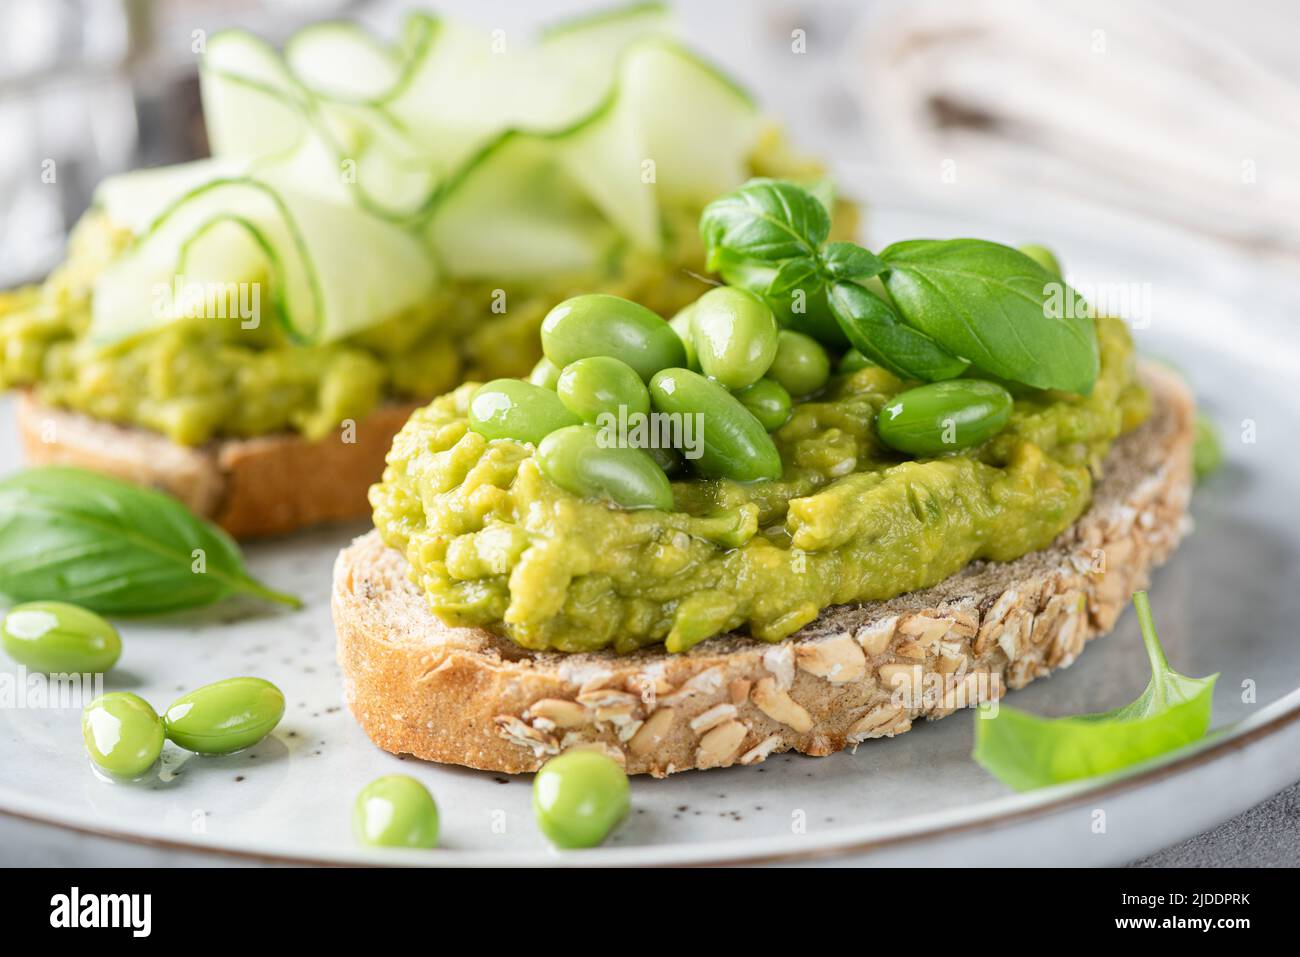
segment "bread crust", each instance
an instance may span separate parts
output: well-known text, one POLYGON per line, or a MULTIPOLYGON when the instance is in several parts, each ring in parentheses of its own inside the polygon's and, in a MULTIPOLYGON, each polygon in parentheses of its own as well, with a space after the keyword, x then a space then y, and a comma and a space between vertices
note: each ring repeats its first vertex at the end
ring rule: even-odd
POLYGON ((168 492, 239 539, 287 533, 325 522, 361 518, 368 515, 367 488, 382 476, 384 460, 393 438, 418 404, 391 402, 380 407, 348 429, 314 442, 289 432, 254 438, 218 440, 198 447, 183 447, 152 431, 97 420, 85 414, 44 405, 29 394, 18 396, 17 420, 26 460, 31 465, 57 464, 82 467, 168 492))
POLYGON ((1183 381, 1166 369, 1144 364, 1141 373, 1154 392, 1152 418, 1114 445, 1088 511, 1048 548, 1008 563, 977 562, 935 587, 882 602, 829 608, 813 623, 777 645, 734 634, 712 639, 681 655, 666 654, 660 646, 629 655, 534 653, 480 629, 447 627, 434 616, 409 578, 407 562, 372 531, 341 552, 335 566, 332 605, 346 703, 371 740, 387 751, 508 774, 534 771, 550 756, 574 747, 600 748, 631 772, 661 776, 688 769, 759 763, 768 755, 793 749, 816 756, 907 731, 918 718, 937 719, 1072 664, 1089 639, 1110 631, 1134 591, 1147 585, 1150 569, 1164 561, 1187 532, 1195 406, 1183 381))

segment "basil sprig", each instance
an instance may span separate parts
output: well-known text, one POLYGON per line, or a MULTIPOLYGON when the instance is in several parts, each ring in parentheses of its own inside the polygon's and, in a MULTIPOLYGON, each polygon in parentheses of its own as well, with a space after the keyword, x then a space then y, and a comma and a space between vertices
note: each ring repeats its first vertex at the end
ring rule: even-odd
MULTIPOLYGON (((724 278, 765 296, 780 316, 790 311, 785 302, 797 292, 810 316, 795 323, 835 347, 845 338, 873 361, 905 378, 938 381, 973 371, 1038 388, 1089 393, 1099 371, 1099 350, 1092 318, 1087 314, 1053 315, 1049 304, 1060 279, 1019 250, 980 239, 916 240, 894 244, 876 255, 852 242, 827 242, 830 214, 818 200, 794 183, 755 179, 706 206, 699 225, 711 268, 719 270, 724 278), (825 334, 828 323, 811 314, 824 309, 842 334, 825 334), (863 283, 878 276, 889 296, 879 295, 863 283)), ((1079 303, 1079 297, 1059 296, 1056 301, 1079 303)))
POLYGON ((1131 704, 1109 712, 1046 720, 1006 706, 999 707, 996 717, 981 715, 976 721, 974 759, 1012 788, 1025 790, 1112 772, 1177 749, 1202 738, 1210 725, 1213 690, 1218 674, 1201 679, 1186 677, 1172 670, 1158 640, 1146 592, 1134 594, 1134 606, 1152 670, 1152 677, 1144 693, 1131 704))
POLYGON ((775 262, 801 256, 815 257, 830 233, 830 214, 822 202, 800 187, 790 182, 758 178, 749 181, 742 187, 711 202, 702 213, 700 228, 708 253, 707 268, 717 270, 722 255, 775 262))
POLYGON ((137 615, 170 612, 206 605, 238 592, 299 608, 298 598, 270 589, 249 576, 237 545, 225 532, 191 513, 182 504, 167 495, 84 470, 57 466, 24 471, 0 482, 0 593, 16 602, 57 598, 103 614, 137 615))

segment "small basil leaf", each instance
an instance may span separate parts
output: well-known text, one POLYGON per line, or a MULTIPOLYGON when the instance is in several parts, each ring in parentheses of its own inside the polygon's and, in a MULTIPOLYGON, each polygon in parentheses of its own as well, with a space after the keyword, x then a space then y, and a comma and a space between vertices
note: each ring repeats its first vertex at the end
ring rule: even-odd
POLYGON ((298 599, 268 589, 248 575, 237 545, 226 533, 188 511, 180 502, 166 495, 81 469, 51 467, 27 470, 0 481, 0 592, 16 602, 56 598, 104 614, 153 614, 201 606, 239 592, 298 607, 298 599))
POLYGON ((1213 690, 1218 674, 1202 679, 1182 676, 1170 668, 1155 631, 1146 592, 1135 593, 1134 604, 1153 675, 1144 693, 1131 704, 1109 712, 1056 719, 1043 719, 1003 705, 994 718, 981 713, 976 720, 975 760, 1009 786, 1021 791, 1115 771, 1180 748, 1202 738, 1210 725, 1213 690))
POLYGON ((823 266, 829 276, 836 279, 868 279, 881 273, 886 267, 880 259, 866 249, 851 242, 831 242, 825 248, 821 257, 823 266))
POLYGON ((781 297, 798 288, 806 288, 806 284, 818 274, 817 261, 810 257, 799 257, 781 262, 765 293, 768 297, 781 297))
POLYGON ((1052 302, 1070 301, 1062 281, 1025 254, 1006 246, 982 240, 958 239, 945 241, 915 240, 893 244, 879 254, 886 264, 885 285, 904 320, 950 350, 968 358, 975 367, 987 373, 1036 387, 1085 394, 1090 391, 1100 369, 1099 350, 1093 320, 1089 315, 1056 315, 1052 302))
POLYGON ((954 378, 963 372, 970 363, 951 354, 923 333, 904 324, 885 301, 854 282, 840 281, 830 287, 830 305, 837 322, 852 345, 868 358, 902 378, 932 381, 954 378))
POLYGON ((701 214, 700 231, 706 247, 708 268, 715 271, 724 254, 770 261, 777 261, 802 256, 815 256, 829 234, 830 220, 826 207, 807 191, 789 182, 766 179, 752 179, 740 188, 709 203, 701 214))

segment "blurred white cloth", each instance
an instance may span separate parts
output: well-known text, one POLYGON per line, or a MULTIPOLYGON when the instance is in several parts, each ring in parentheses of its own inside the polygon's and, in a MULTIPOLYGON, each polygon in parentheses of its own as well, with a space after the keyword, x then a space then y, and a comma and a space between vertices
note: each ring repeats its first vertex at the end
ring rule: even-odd
POLYGON ((963 0, 883 0, 873 6, 852 53, 850 81, 862 102, 877 162, 914 178, 945 179, 988 198, 1029 187, 1065 191, 1165 219, 1300 264, 1300 68, 1294 47, 1300 36, 1300 4, 1256 1, 1234 4, 1116 0, 963 0))

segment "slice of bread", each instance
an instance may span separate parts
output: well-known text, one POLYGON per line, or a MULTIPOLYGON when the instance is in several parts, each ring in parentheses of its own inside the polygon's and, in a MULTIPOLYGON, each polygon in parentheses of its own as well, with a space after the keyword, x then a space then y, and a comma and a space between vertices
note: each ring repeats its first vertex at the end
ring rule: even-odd
POLYGON ((510 774, 535 770, 550 756, 573 747, 600 748, 633 772, 658 776, 689 769, 755 763, 789 748, 821 756, 868 739, 903 733, 920 717, 936 719, 1071 664, 1089 639, 1110 630, 1134 591, 1146 585, 1151 568, 1165 560, 1188 529, 1195 406, 1183 381, 1164 368, 1144 364, 1141 373, 1155 396, 1152 418, 1114 445, 1088 511, 1049 548, 1008 563, 977 562, 934 587, 886 601, 829 608, 817 620, 780 644, 766 644, 738 634, 712 639, 679 656, 649 648, 630 655, 536 653, 480 629, 447 627, 436 618, 408 576, 407 561, 371 531, 342 552, 335 565, 332 605, 347 705, 373 741, 387 751, 510 774))
POLYGON ((105 422, 77 412, 51 407, 24 393, 17 401, 17 420, 27 462, 32 465, 56 464, 82 467, 165 491, 239 539, 285 533, 323 522, 362 518, 368 515, 367 488, 382 476, 384 460, 393 438, 417 404, 387 403, 350 428, 313 442, 291 432, 247 439, 220 440, 197 447, 183 447, 152 431, 105 422))

